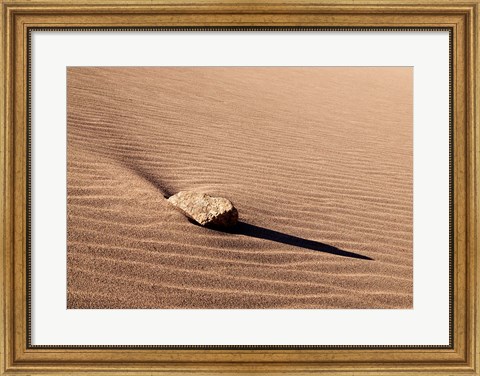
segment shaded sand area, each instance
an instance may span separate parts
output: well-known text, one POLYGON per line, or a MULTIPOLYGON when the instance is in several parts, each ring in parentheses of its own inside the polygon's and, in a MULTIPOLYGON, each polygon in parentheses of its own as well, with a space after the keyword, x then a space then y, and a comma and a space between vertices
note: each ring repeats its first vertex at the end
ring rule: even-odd
POLYGON ((68 109, 68 308, 412 308, 413 300, 413 207, 413 71, 409 68, 101 68, 73 67, 67 71, 68 109), (181 190, 194 190, 229 198, 239 210, 241 223, 233 234, 193 225, 164 198, 181 190))

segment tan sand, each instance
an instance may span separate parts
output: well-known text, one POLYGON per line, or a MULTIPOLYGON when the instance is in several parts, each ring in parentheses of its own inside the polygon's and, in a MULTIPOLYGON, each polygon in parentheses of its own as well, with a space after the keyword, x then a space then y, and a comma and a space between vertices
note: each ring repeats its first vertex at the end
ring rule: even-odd
POLYGON ((409 68, 81 68, 68 68, 68 308, 413 308, 412 202, 413 176, 413 71, 409 68), (164 198, 181 190, 194 190, 229 198, 239 210, 241 222, 236 233, 225 233, 193 225, 164 198))

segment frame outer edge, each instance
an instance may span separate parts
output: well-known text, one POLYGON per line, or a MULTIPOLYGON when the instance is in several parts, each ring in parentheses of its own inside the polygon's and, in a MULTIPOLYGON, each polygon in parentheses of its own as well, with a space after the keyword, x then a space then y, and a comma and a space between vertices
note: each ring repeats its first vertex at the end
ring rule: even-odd
MULTIPOLYGON (((14 67, 12 57, 14 52, 14 13, 8 4, 17 5, 13 2, 0 0, 1 20, 1 37, 2 63, 0 69, 4 84, 0 89, 0 141, 0 170, 0 178, 2 198, 0 205, 2 243, 1 243, 3 267, 1 280, 2 295, 0 305, 1 310, 0 317, 1 346, 0 375, 20 372, 24 373, 19 369, 9 367, 13 365, 12 354, 14 343, 13 317, 12 313, 13 307, 8 291, 12 289, 13 279, 11 273, 11 269, 7 266, 12 259, 11 252, 12 240, 11 236, 13 215, 13 196, 12 185, 14 181, 12 134, 13 136, 12 102, 14 90, 12 79, 14 67)), ((466 63, 468 67, 466 73, 469 77, 467 84, 469 95, 467 99, 469 108, 467 116, 471 121, 469 140, 467 145, 471 152, 467 157, 470 166, 469 170, 468 185, 471 190, 468 197, 469 201, 469 221, 468 228, 470 232, 469 261, 470 261, 467 293, 469 300, 467 307, 469 318, 467 340, 469 345, 466 350, 471 357, 469 363, 472 373, 479 376, 480 352, 480 311, 478 306, 480 298, 480 287, 477 283, 480 279, 480 271, 477 267, 480 248, 479 226, 480 196, 480 123, 479 108, 480 88, 478 84, 480 72, 478 64, 480 60, 479 35, 479 1, 475 0, 468 22, 466 63)), ((38 372, 42 371, 46 374, 54 374, 48 368, 48 364, 39 368, 38 372)), ((373 374, 373 371, 358 371, 364 374, 373 374)), ((75 364, 75 372, 83 371, 75 364)), ((141 374, 152 374, 141 370, 141 374)), ((335 374, 343 374, 347 371, 341 371, 335 374)), ((464 374, 473 374, 469 372, 464 374)))
POLYGON ((468 178, 467 187, 468 191, 467 196, 468 214, 468 239, 467 290, 468 297, 467 310, 467 340, 469 341, 467 351, 467 360, 474 373, 477 374, 478 368, 478 350, 477 315, 478 311, 477 306, 478 302, 477 295, 478 288, 476 275, 477 271, 477 220, 478 214, 477 197, 477 159, 478 145, 476 142, 478 131, 477 110, 475 105, 477 96, 476 94, 477 68, 475 64, 478 51, 477 46, 477 30, 478 4, 474 4, 467 19, 466 46, 467 50, 465 63, 467 78, 466 82, 467 126, 467 164, 468 178))
POLYGON ((473 159, 474 167, 473 176, 474 202, 474 216, 473 220, 474 232, 474 242, 473 246, 474 260, 473 270, 474 277, 473 281, 474 297, 473 307, 474 313, 472 318, 474 321, 472 330, 474 338, 474 367, 477 375, 480 375, 480 270, 479 266, 480 250, 480 151, 480 61, 480 1, 477 0, 474 6, 472 45, 472 65, 473 69, 472 86, 473 125, 474 131, 473 143, 474 155, 473 159))
POLYGON ((12 162, 13 149, 12 138, 12 101, 13 93, 11 75, 13 67, 12 50, 13 46, 12 17, 9 8, 4 2, 0 0, 1 14, 1 65, 2 83, 0 91, 1 102, 0 107, 0 120, 1 124, 0 137, 0 146, 1 186, 2 198, 0 202, 1 230, 2 273, 1 280, 2 293, 1 300, 1 322, 0 326, 1 332, 1 349, 0 370, 1 374, 7 371, 13 362, 12 351, 13 337, 12 282, 11 264, 13 251, 12 232, 13 212, 12 202, 13 194, 12 185, 14 172, 12 162))
POLYGON ((465 55, 466 85, 466 102, 467 142, 466 147, 467 179, 467 229, 468 233, 467 242, 467 278, 466 282, 467 302, 466 308, 467 320, 465 328, 467 330, 466 337, 466 349, 467 361, 475 375, 479 374, 480 341, 479 322, 479 298, 480 286, 478 285, 479 275, 478 265, 479 241, 478 233, 479 213, 480 206, 479 201, 480 169, 479 171, 480 153, 479 133, 480 127, 478 105, 478 95, 479 89, 477 84, 480 70, 477 65, 479 52, 478 37, 478 13, 479 5, 477 1, 472 7, 466 20, 466 51, 465 55))
POLYGON ((4 334, 6 330, 5 301, 6 286, 5 285, 6 264, 5 227, 5 221, 6 217, 5 210, 5 203, 6 197, 5 193, 6 175, 5 164, 6 142, 5 132, 6 118, 5 104, 6 68, 5 37, 6 30, 5 13, 4 14, 5 7, 3 2, 0 2, 0 32, 1 36, 0 45, 0 72, 2 83, 0 86, 0 192, 1 196, 0 203, 0 220, 1 222, 0 229, 2 268, 0 279, 0 289, 1 293, 0 302, 0 333, 2 333, 0 341, 0 373, 4 372, 6 368, 5 359, 5 355, 6 335, 4 334))

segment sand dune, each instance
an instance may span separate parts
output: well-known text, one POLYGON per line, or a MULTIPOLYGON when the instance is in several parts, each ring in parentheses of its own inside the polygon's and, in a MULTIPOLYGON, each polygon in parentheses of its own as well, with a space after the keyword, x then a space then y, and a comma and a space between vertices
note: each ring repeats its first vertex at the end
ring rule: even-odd
POLYGON ((413 177, 413 77, 411 68, 68 68, 68 308, 411 308, 413 303, 412 201, 413 177), (235 233, 225 233, 193 225, 164 199, 181 190, 195 190, 229 198, 239 210, 241 224, 235 233))

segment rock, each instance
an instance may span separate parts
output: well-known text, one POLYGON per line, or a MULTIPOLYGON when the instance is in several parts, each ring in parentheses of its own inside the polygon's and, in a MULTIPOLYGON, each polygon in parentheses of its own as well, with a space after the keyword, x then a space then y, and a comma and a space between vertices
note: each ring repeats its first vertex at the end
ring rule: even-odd
POLYGON ((202 193, 186 191, 182 191, 168 198, 168 201, 185 215, 203 226, 233 227, 237 222, 238 220, 238 211, 228 199, 220 197, 212 197, 206 194, 202 193))

